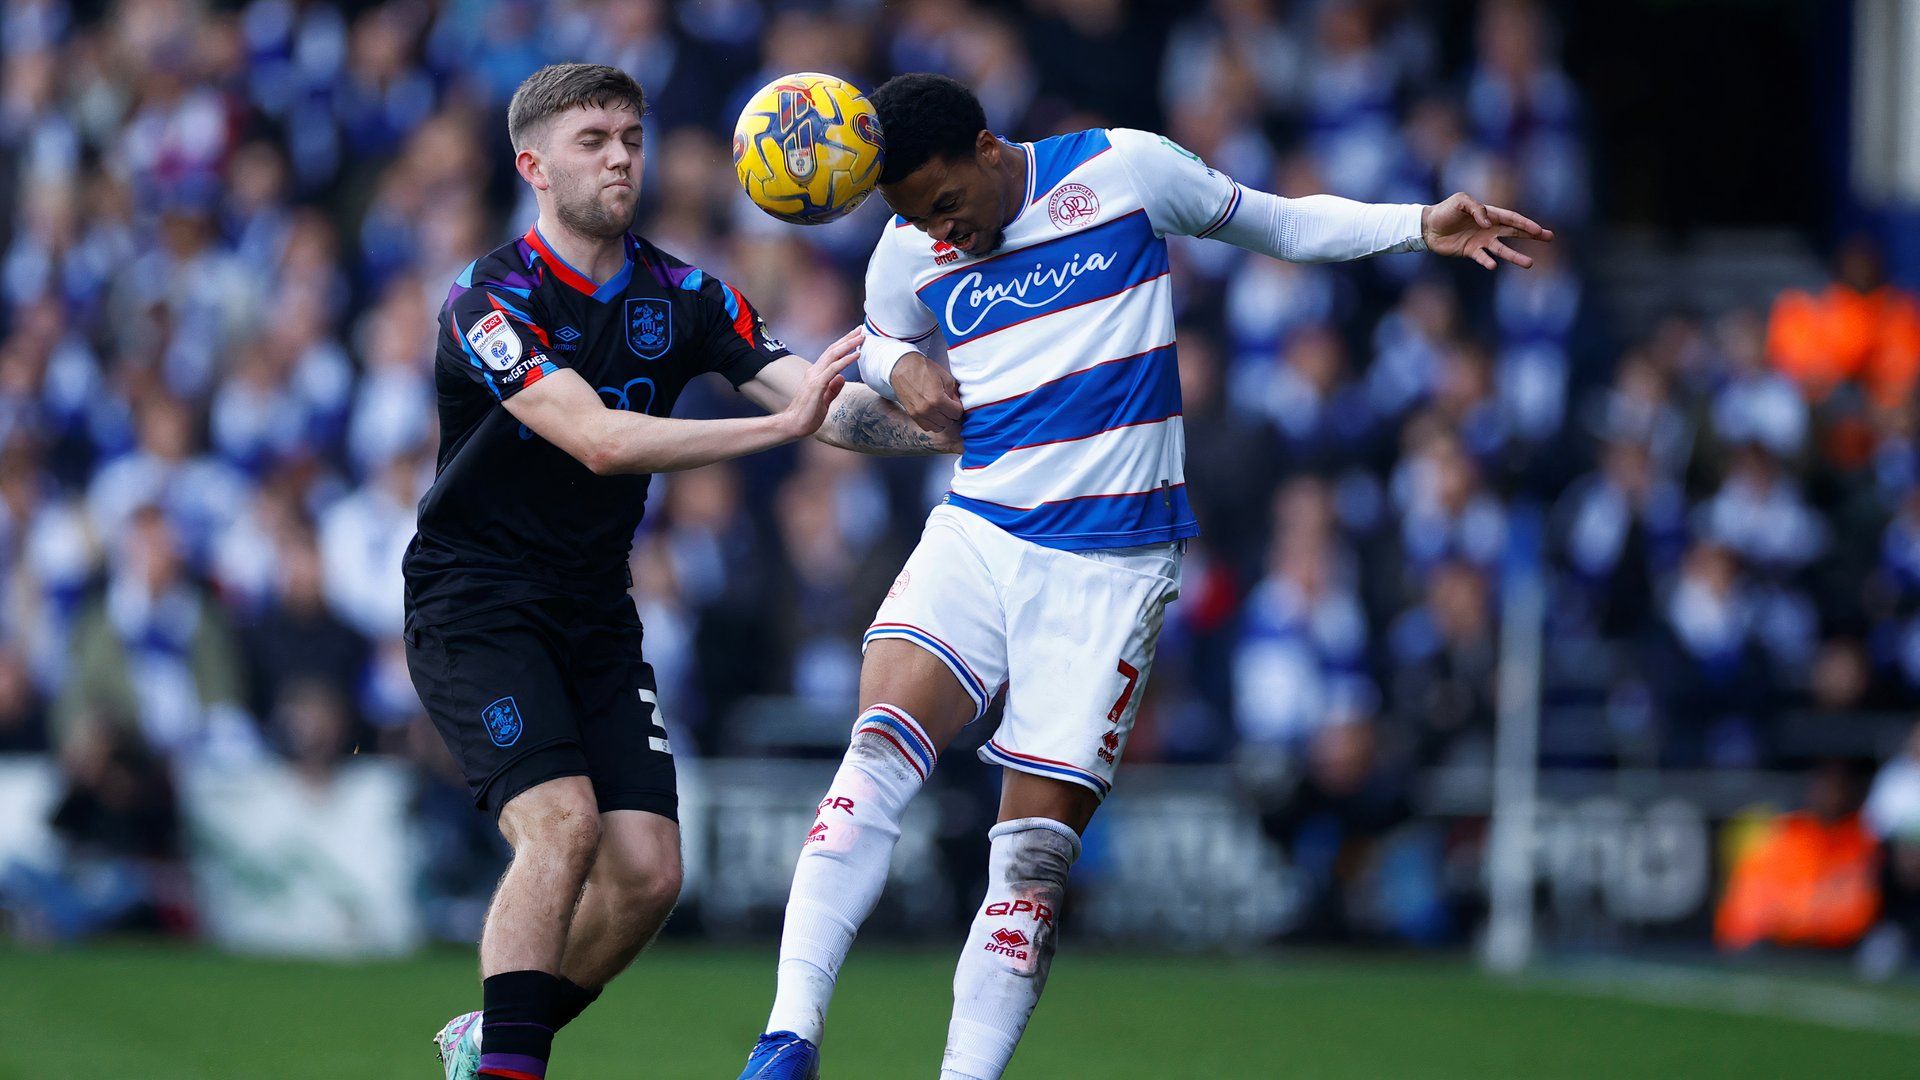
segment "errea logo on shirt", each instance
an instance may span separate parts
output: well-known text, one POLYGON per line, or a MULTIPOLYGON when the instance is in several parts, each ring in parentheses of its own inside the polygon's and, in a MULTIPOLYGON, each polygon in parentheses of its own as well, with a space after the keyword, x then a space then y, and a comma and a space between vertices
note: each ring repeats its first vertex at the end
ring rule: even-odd
POLYGON ((497 310, 486 314, 466 332, 466 339, 474 354, 489 368, 498 372, 508 372, 520 361, 523 351, 522 342, 504 314, 497 310))

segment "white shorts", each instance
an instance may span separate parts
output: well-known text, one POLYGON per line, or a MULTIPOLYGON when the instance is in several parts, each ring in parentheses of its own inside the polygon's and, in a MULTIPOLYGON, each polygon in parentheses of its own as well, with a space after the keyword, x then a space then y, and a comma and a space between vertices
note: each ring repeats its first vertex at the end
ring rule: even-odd
POLYGON ((1181 552, 1173 543, 1095 552, 1070 552, 1043 547, 1015 537, 964 510, 945 505, 934 508, 921 538, 863 640, 899 639, 912 641, 945 662, 973 700, 977 718, 1002 686, 1008 693, 1001 727, 979 752, 983 761, 1080 784, 1105 797, 1138 709, 1167 605, 1178 596, 1181 552))

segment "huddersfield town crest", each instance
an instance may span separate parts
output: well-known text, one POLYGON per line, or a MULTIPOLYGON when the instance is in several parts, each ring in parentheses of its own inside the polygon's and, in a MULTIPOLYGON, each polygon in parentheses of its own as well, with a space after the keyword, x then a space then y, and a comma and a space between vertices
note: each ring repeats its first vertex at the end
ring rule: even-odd
POLYGON ((482 716, 492 742, 499 747, 509 747, 516 743, 523 730, 523 723, 514 698, 509 696, 497 700, 483 709, 482 716))
POLYGON ((640 358, 646 360, 658 359, 668 350, 671 339, 671 309, 668 300, 655 298, 628 298, 625 305, 627 341, 632 351, 640 358))

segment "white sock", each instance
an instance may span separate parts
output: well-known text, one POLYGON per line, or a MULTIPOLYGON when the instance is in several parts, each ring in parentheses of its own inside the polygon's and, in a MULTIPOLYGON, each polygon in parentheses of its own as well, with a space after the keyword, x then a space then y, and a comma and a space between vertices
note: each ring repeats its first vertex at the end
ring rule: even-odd
POLYGON ((937 760, 932 744, 917 721, 896 706, 876 704, 863 713, 856 723, 849 748, 817 814, 798 861, 785 914, 775 1001, 765 1031, 788 1031, 818 1043, 839 970, 861 925, 882 893, 905 808, 923 784, 937 760))
POLYGON ((991 841, 988 890, 957 964, 954 983, 954 1009, 943 1063, 942 1080, 999 1080, 1043 991, 1055 947, 1057 920, 1068 872, 1080 851, 1080 839, 1067 825, 1045 818, 1023 818, 997 824, 989 833, 991 841))

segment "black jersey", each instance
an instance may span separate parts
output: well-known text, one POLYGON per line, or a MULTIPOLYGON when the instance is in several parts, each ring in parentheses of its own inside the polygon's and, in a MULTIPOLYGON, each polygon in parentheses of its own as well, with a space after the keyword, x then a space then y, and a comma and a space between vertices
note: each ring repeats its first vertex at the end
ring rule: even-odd
POLYGON ((535 228, 465 268, 438 317, 436 380, 441 439, 435 482, 419 506, 418 529, 404 560, 409 621, 440 622, 492 606, 548 596, 588 596, 624 591, 631 541, 643 514, 649 475, 597 476, 579 461, 522 426, 500 403, 562 367, 579 372, 609 407, 667 417, 689 379, 717 371, 737 387, 789 350, 770 337, 754 310, 735 288, 629 234, 626 267, 598 286, 555 255, 535 228))

